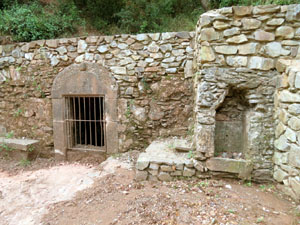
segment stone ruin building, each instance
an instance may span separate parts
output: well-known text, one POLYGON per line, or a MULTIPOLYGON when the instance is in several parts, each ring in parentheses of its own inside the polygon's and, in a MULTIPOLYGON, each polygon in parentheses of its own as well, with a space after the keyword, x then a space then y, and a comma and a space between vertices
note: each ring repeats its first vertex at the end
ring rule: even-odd
POLYGON ((279 6, 269 5, 265 6, 244 6, 223 8, 202 14, 194 32, 179 32, 105 36, 95 36, 34 41, 26 43, 0 45, 0 125, 3 135, 12 131, 17 139, 1 138, 0 142, 9 144, 29 155, 39 151, 39 156, 52 157, 59 159, 79 159, 86 156, 98 157, 131 150, 141 151, 136 167, 137 180, 170 180, 177 176, 195 176, 202 178, 213 176, 236 177, 262 182, 274 180, 281 184, 282 190, 295 199, 300 200, 300 9, 300 5, 279 6), (26 148, 19 147, 26 141, 26 148), (34 143, 34 148, 27 147, 34 143), (30 143, 31 139, 39 141, 30 143))

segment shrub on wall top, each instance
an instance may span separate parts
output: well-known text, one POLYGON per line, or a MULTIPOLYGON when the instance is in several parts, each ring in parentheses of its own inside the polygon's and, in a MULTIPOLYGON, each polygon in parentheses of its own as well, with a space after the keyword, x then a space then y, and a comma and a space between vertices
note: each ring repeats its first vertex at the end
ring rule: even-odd
POLYGON ((67 32, 71 33, 76 30, 76 26, 80 21, 78 11, 74 5, 70 5, 62 4, 58 6, 54 7, 50 5, 47 7, 43 7, 38 3, 34 2, 34 3, 19 5, 20 4, 15 4, 8 8, 4 9, 0 12, 0 33, 12 36, 15 41, 29 41, 43 39, 49 39, 58 37, 62 34, 67 32))

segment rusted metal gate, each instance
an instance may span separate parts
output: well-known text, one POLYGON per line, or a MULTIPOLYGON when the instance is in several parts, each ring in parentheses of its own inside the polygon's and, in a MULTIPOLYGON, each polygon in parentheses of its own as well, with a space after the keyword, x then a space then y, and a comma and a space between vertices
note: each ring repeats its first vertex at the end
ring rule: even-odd
POLYGON ((67 143, 68 149, 75 150, 102 151, 106 151, 106 129, 104 103, 104 96, 80 96, 64 96, 65 100, 65 117, 67 136, 67 143))

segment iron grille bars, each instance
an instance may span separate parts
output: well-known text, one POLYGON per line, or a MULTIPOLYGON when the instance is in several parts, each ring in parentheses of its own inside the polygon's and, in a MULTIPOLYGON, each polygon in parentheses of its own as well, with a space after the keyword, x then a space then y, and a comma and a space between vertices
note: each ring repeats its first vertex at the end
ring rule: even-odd
POLYGON ((68 149, 77 150, 105 151, 106 147, 106 138, 105 129, 106 125, 105 121, 104 104, 104 96, 65 96, 65 118, 67 134, 67 143, 68 149))

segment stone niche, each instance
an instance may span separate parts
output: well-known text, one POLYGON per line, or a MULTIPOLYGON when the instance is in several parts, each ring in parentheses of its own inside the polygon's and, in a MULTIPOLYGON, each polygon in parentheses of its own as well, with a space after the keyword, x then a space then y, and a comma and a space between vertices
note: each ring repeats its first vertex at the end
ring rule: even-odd
POLYGON ((243 158, 245 150, 247 143, 246 118, 246 112, 249 108, 249 104, 245 98, 245 94, 241 90, 230 89, 222 104, 216 109, 216 115, 215 138, 214 142, 215 148, 214 156, 228 158, 243 158))
POLYGON ((54 81, 52 89, 53 118, 54 136, 54 145, 56 158, 77 158, 87 153, 94 155, 102 155, 118 152, 117 113, 117 85, 107 69, 95 63, 83 63, 81 64, 75 64, 68 67, 58 74, 54 81))

